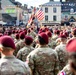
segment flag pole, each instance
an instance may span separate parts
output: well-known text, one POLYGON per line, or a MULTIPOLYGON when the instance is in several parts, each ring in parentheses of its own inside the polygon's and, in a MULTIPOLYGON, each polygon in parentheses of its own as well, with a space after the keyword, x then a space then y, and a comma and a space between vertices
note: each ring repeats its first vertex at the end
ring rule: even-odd
MULTIPOLYGON (((39 20, 41 28, 43 25, 42 24, 42 20, 39 20)), ((40 9, 42 9, 42 4, 41 7, 40 9)))
POLYGON ((41 21, 39 19, 40 25, 41 28, 43 26, 41 21))
POLYGON ((30 25, 33 21, 35 19, 33 19, 35 16, 36 11, 36 7, 34 7, 30 17, 28 21, 27 27, 28 27, 32 26, 30 25))

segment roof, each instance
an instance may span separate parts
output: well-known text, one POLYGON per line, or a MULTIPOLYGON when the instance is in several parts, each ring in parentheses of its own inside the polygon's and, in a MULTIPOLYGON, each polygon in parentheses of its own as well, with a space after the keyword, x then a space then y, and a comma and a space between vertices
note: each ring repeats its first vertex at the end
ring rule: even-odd
POLYGON ((47 6, 48 4, 48 6, 55 5, 61 5, 61 2, 57 1, 58 2, 54 1, 51 1, 49 2, 41 5, 43 6, 47 6))
POLYGON ((16 1, 10 0, 14 5, 22 5, 20 2, 16 1))

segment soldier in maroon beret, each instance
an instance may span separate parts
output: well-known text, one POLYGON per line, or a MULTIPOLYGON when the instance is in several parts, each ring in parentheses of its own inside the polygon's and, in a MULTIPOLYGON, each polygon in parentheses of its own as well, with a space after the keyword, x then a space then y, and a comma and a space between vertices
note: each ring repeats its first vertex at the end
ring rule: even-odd
POLYGON ((53 40, 56 40, 60 34, 60 31, 56 29, 55 31, 54 29, 54 33, 52 37, 53 40))
POLYGON ((19 43, 20 38, 19 33, 18 33, 16 34, 15 35, 15 41, 14 39, 15 45, 18 41, 19 43))
POLYGON ((12 35, 11 36, 13 39, 14 41, 15 37, 15 30, 12 30, 12 35))
MULTIPOLYGON (((70 40, 69 40, 66 46, 66 49, 68 53, 68 63, 62 70, 59 74, 60 75, 63 73, 66 75, 76 75, 76 39, 72 39, 70 40)), ((66 61, 66 60, 65 59, 65 61, 66 61)))
POLYGON ((19 50, 25 46, 24 42, 25 34, 24 32, 21 32, 19 35, 20 40, 18 40, 20 41, 15 44, 16 45, 16 49, 15 54, 16 55, 19 50))
POLYGON ((4 36, 0 37, 0 50, 1 54, 0 65, 1 69, 0 67, 0 75, 30 75, 29 67, 23 62, 17 59, 13 54, 13 52, 14 52, 16 48, 13 40, 10 36, 4 36))
POLYGON ((26 36, 24 42, 25 42, 25 46, 19 50, 17 54, 17 58, 23 61, 26 61, 26 58, 29 53, 35 49, 30 45, 33 43, 33 38, 29 36, 26 36))
POLYGON ((59 36, 61 41, 59 45, 58 46, 57 45, 55 49, 58 55, 59 63, 59 67, 61 71, 63 68, 67 63, 67 58, 66 45, 67 39, 66 35, 63 34, 59 36), (65 62, 65 60, 66 60, 66 61, 65 62))
POLYGON ((56 44, 55 40, 52 40, 52 33, 50 31, 46 31, 46 35, 47 34, 49 38, 49 42, 48 46, 53 49, 55 49, 56 45, 56 44))
POLYGON ((52 49, 48 47, 49 40, 47 35, 45 35, 47 34, 43 32, 39 34, 38 35, 38 39, 39 47, 34 50, 27 56, 27 60, 26 60, 28 63, 32 71, 32 75, 57 75, 58 70, 59 72, 59 66, 58 68, 59 64, 58 66, 58 61, 56 52, 52 49))

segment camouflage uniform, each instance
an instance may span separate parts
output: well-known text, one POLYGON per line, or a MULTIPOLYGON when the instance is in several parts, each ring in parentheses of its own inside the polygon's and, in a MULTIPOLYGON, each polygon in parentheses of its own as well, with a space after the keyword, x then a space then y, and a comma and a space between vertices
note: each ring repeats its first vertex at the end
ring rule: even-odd
POLYGON ((55 49, 58 55, 59 63, 60 66, 59 67, 61 71, 63 68, 66 64, 68 59, 67 56, 66 48, 66 44, 59 43, 61 44, 59 45, 55 48, 55 49))
POLYGON ((40 47, 34 50, 27 56, 27 60, 26 60, 28 63, 32 71, 32 74, 35 75, 57 75, 57 74, 59 70, 59 66, 58 68, 59 64, 58 66, 58 61, 56 52, 52 49, 48 47, 44 46, 46 47, 40 47))
POLYGON ((62 75, 61 74, 64 73, 63 75, 75 75, 71 72, 70 65, 69 64, 65 66, 61 72, 60 71, 58 75, 62 75))
POLYGON ((26 61, 26 58, 29 53, 33 50, 34 50, 34 48, 30 46, 26 46, 22 48, 22 50, 21 48, 17 54, 17 58, 23 61, 26 61))
POLYGON ((33 31, 30 33, 33 39, 34 38, 36 37, 36 33, 33 31))
POLYGON ((21 40, 15 44, 16 46, 16 50, 14 52, 15 57, 16 56, 18 51, 25 46, 24 40, 21 40))
POLYGON ((17 44, 19 47, 20 45, 20 49, 24 47, 25 45, 24 40, 20 40, 17 44))
POLYGON ((55 49, 56 45, 56 42, 52 40, 50 40, 48 46, 53 49, 55 49))
POLYGON ((32 37, 34 39, 36 37, 36 33, 33 31, 27 34, 27 35, 32 37))
POLYGON ((14 39, 14 42, 15 44, 19 42, 20 40, 21 39, 16 40, 18 39, 14 39))
POLYGON ((55 40, 58 38, 58 35, 54 35, 53 33, 52 39, 55 40))
POLYGON ((2 57, 0 60, 0 75, 30 75, 30 70, 27 64, 17 59, 13 56, 4 56, 6 57, 2 57))
POLYGON ((13 39, 14 41, 15 37, 15 34, 12 34, 11 36, 13 39))

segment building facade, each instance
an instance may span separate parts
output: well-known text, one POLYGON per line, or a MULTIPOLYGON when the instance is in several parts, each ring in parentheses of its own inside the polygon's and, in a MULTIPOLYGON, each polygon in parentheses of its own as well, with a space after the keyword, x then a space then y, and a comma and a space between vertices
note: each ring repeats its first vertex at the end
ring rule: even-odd
POLYGON ((56 25, 61 24, 61 2, 57 2, 51 1, 42 5, 39 6, 41 7, 43 11, 45 16, 42 22, 44 25, 56 25))
POLYGON ((68 0, 65 2, 60 2, 62 3, 61 10, 62 15, 61 16, 61 21, 62 23, 67 22, 76 22, 76 2, 72 2, 74 1, 70 2, 71 0, 68 1, 68 0))
POLYGON ((21 7, 21 3, 17 2, 14 1, 16 0, 1 0, 2 13, 3 20, 6 21, 14 21, 12 20, 16 21, 19 17, 19 20, 22 20, 22 13, 23 11, 21 7))

